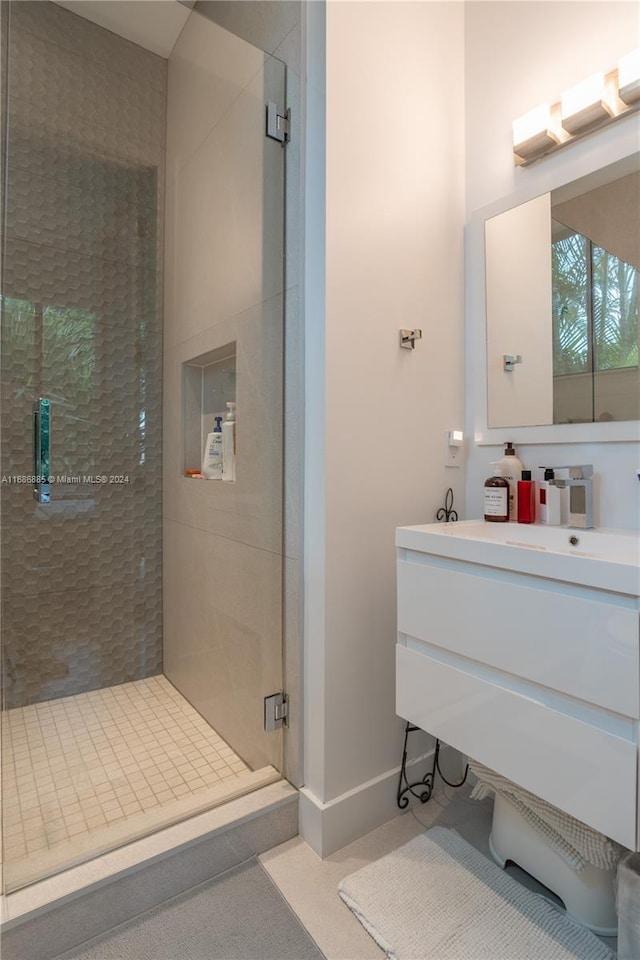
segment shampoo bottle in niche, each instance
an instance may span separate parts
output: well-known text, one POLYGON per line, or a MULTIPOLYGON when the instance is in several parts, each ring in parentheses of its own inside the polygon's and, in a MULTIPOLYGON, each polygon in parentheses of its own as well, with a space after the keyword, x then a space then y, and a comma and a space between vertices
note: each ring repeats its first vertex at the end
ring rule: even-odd
POLYGON ((509 489, 509 521, 517 521, 517 484, 521 477, 523 465, 517 456, 514 448, 512 442, 506 442, 504 454, 501 460, 495 462, 497 474, 502 476, 508 481, 509 489))
POLYGON ((214 429, 208 434, 205 447, 201 472, 202 476, 208 479, 222 479, 223 473, 223 437, 221 425, 222 417, 216 415, 214 429))
POLYGON ((222 427, 222 480, 227 481, 234 481, 236 478, 236 441, 235 402, 227 402, 227 415, 222 427))
POLYGON ((484 487, 484 520, 490 522, 508 522, 509 518, 509 485, 508 481, 505 477, 498 475, 490 476, 485 482, 484 487))

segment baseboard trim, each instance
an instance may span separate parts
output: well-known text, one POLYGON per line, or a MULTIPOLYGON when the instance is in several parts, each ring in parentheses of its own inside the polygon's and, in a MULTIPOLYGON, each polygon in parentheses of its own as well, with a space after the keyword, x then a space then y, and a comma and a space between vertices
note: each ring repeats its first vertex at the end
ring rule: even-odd
MULTIPOLYGON (((301 836, 321 858, 325 858, 392 819, 400 813, 396 800, 400 765, 366 782, 328 802, 323 802, 307 787, 300 788, 299 815, 299 827, 301 836)), ((414 771, 417 779, 424 774, 425 765, 432 761, 434 748, 407 764, 407 772, 417 767, 414 771)))

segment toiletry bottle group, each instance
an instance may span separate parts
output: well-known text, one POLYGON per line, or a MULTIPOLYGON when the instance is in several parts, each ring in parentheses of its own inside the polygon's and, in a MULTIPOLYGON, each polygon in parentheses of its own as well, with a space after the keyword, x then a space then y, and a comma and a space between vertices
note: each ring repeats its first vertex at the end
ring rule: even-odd
POLYGON ((537 510, 536 487, 530 470, 525 470, 511 442, 506 442, 503 457, 498 461, 492 461, 495 473, 484 482, 484 519, 489 522, 501 522, 516 521, 520 523, 535 523, 537 510))
POLYGON ((538 468, 545 472, 539 481, 532 480, 532 472, 523 468, 511 442, 505 444, 504 456, 499 460, 491 462, 495 473, 484 483, 484 520, 491 522, 503 522, 515 520, 522 524, 564 525, 571 522, 569 498, 569 485, 567 480, 556 477, 553 468, 545 466, 538 468))

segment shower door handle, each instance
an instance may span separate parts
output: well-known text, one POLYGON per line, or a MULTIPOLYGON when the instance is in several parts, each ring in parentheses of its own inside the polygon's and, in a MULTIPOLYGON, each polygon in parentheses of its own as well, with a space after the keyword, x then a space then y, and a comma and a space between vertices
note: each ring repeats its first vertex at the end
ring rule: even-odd
POLYGON ((33 493, 34 499, 40 503, 50 503, 50 452, 51 412, 50 401, 45 398, 39 398, 34 405, 34 464, 33 493))

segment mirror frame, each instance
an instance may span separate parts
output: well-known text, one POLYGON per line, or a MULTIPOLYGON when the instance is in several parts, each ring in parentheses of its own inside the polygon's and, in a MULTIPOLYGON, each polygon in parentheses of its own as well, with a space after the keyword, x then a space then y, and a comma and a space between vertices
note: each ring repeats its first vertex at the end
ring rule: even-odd
POLYGON ((490 428, 488 423, 487 330, 486 289, 485 221, 545 193, 553 191, 609 165, 638 153, 638 145, 632 136, 630 144, 617 155, 602 158, 602 162, 595 164, 587 158, 572 168, 570 178, 557 177, 550 168, 537 179, 526 182, 526 171, 520 181, 525 183, 520 189, 474 212, 468 222, 466 234, 466 286, 467 294, 466 321, 466 384, 472 385, 467 398, 468 420, 473 426, 474 441, 478 445, 500 445, 506 438, 517 444, 636 442, 640 441, 640 420, 571 424, 551 424, 490 428))

